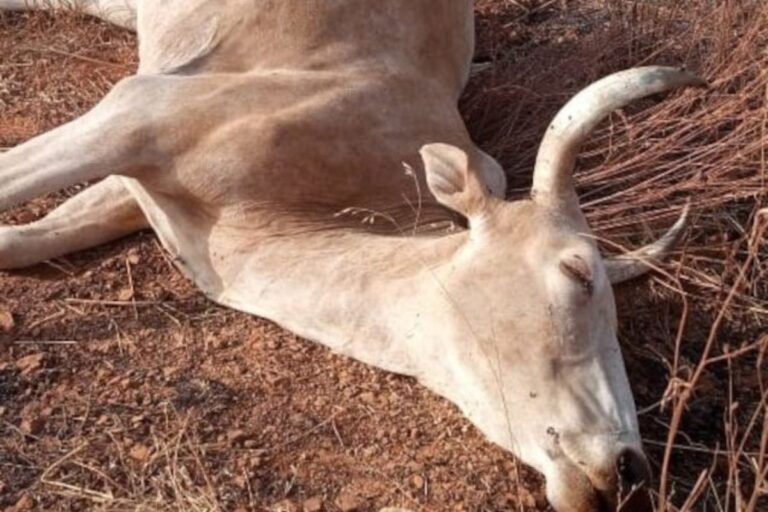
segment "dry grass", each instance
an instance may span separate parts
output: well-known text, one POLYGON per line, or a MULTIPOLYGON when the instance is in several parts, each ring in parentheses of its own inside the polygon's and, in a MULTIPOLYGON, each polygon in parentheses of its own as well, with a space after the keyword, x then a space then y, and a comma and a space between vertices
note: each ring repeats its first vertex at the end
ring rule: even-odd
POLYGON ((635 65, 676 57, 706 77, 712 88, 704 95, 686 92, 634 115, 620 116, 595 139, 585 158, 598 165, 597 169, 585 170, 579 175, 581 187, 590 191, 582 195, 594 226, 622 242, 631 240, 623 234, 637 221, 649 223, 667 217, 689 198, 698 214, 679 264, 666 281, 684 300, 661 409, 670 416, 657 496, 657 510, 691 510, 758 511, 768 506, 768 389, 764 380, 766 373, 768 290, 766 251, 766 152, 768 120, 768 6, 760 2, 711 2, 641 3, 613 2, 613 13, 626 35, 625 50, 628 64, 635 65), (711 419, 723 429, 712 449, 712 466, 702 469, 689 491, 675 494, 671 460, 684 456, 677 443, 686 444, 682 424, 694 397, 708 392, 698 387, 705 373, 716 372, 717 365, 723 365, 727 400, 720 416, 711 419), (712 319, 704 343, 699 343, 687 363, 680 362, 689 329, 688 306, 709 311, 712 319), (741 382, 751 382, 751 389, 733 385, 737 372, 741 382), (748 325, 741 337, 732 333, 738 324, 748 325))
MULTIPOLYGON (((649 282, 619 290, 619 307, 629 369, 641 409, 642 427, 657 477, 654 494, 658 512, 697 511, 755 512, 768 509, 768 337, 766 333, 768 294, 765 209, 768 114, 768 6, 758 1, 633 1, 576 2, 479 0, 480 54, 493 64, 475 77, 461 105, 475 139, 504 164, 512 180, 512 197, 526 191, 538 142, 549 119, 570 94, 592 80, 618 69, 648 63, 685 64, 710 81, 710 91, 686 91, 664 99, 655 98, 613 116, 584 150, 576 177, 587 215, 608 249, 635 246, 659 233, 690 198, 695 211, 686 243, 669 265, 649 282)), ((146 453, 125 453, 124 443, 110 441, 110 429, 91 434, 87 441, 109 453, 107 462, 86 445, 68 446, 60 458, 40 468, 40 485, 53 497, 60 496, 94 510, 221 510, 223 490, 211 477, 217 453, 228 448, 200 438, 184 416, 170 410, 153 436, 142 440, 146 453), (103 468, 120 467, 120 479, 103 468)), ((15 144, 93 103, 115 79, 135 64, 132 38, 108 36, 100 23, 74 24, 37 16, 24 29, 23 39, 0 38, 0 54, 15 56, 0 63, 0 112, 15 125, 0 122, 0 147, 15 144), (56 83, 60 94, 39 99, 43 85, 15 78, 18 70, 40 60, 66 58, 80 71, 77 84, 42 70, 39 82, 56 83), (60 22, 60 37, 36 39, 60 22), (113 45, 114 60, 105 60, 103 45, 113 45), (39 101, 45 103, 46 119, 40 119, 39 101)), ((27 206, 35 217, 50 207, 49 202, 27 206)))
MULTIPOLYGON (((638 354, 643 344, 666 368, 666 386, 645 414, 654 414, 655 433, 664 438, 648 441, 659 479, 655 494, 657 511, 689 510, 756 511, 768 507, 768 394, 765 357, 768 350, 768 269, 765 234, 768 227, 766 204, 766 146, 768 142, 768 8, 764 2, 709 2, 687 1, 627 2, 605 1, 585 20, 573 14, 572 21, 588 34, 565 39, 561 45, 541 45, 523 56, 496 46, 497 61, 465 100, 465 109, 476 136, 491 154, 500 156, 513 179, 513 197, 527 190, 537 142, 547 121, 568 95, 596 77, 630 66, 661 63, 688 66, 710 82, 709 92, 687 91, 616 113, 592 139, 582 155, 577 173, 579 192, 589 219, 610 250, 638 245, 669 224, 689 199, 695 212, 687 241, 665 273, 654 278, 651 297, 623 297, 623 331, 631 342, 627 352, 638 354), (673 310, 677 325, 665 325, 667 342, 652 346, 647 328, 654 323, 632 317, 650 302, 656 304, 656 314, 673 310), (706 418, 702 421, 702 402, 709 402, 706 418), (505 100, 513 94, 518 102, 505 100)), ((491 12, 499 2, 481 2, 491 12)))

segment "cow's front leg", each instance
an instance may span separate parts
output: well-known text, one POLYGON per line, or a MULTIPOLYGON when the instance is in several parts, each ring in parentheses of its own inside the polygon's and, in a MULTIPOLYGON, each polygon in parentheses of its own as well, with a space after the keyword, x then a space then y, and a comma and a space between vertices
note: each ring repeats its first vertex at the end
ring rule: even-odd
POLYGON ((30 140, 0 155, 0 211, 30 199, 81 182, 97 179, 113 174, 133 176, 163 168, 165 155, 156 145, 157 134, 163 130, 158 125, 168 118, 168 105, 175 103, 172 84, 173 78, 136 76, 122 81, 95 107, 80 118, 30 140))
POLYGON ((96 17, 130 30, 136 30, 137 0, 0 0, 0 10, 24 11, 29 10, 51 10, 74 9, 96 17))
POLYGON ((123 178, 111 176, 88 188, 68 200, 38 221, 25 225, 0 227, 0 269, 21 268, 70 253, 99 245, 147 227, 148 222, 136 201, 122 182, 123 178))

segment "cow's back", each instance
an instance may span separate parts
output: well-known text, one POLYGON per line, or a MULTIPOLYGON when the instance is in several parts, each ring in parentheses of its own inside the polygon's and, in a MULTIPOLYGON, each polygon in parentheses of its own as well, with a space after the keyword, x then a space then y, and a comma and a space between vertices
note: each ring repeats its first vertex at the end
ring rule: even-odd
POLYGON ((393 70, 410 66, 418 68, 425 75, 454 84, 460 89, 465 79, 474 41, 473 32, 472 2, 468 0, 437 2, 433 0, 167 0, 163 2, 140 1, 138 12, 141 73, 189 72, 239 72, 255 69, 328 69, 340 66, 370 65, 393 70))

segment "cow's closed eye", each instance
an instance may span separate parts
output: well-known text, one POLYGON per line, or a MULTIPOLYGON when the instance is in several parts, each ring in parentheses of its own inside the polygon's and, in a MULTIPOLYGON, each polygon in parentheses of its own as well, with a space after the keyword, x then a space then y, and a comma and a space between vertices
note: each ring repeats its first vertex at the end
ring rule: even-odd
POLYGON ((588 263, 579 255, 573 255, 563 258, 560 262, 560 269, 568 276, 575 280, 581 285, 588 296, 592 296, 594 287, 593 282, 593 275, 592 270, 588 263))

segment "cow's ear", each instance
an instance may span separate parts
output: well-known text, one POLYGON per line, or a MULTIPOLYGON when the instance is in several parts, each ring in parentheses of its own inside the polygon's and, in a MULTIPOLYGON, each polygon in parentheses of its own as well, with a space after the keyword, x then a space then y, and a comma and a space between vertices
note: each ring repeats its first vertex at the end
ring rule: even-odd
POLYGON ((489 196, 485 186, 472 167, 467 153, 458 147, 441 143, 434 143, 423 146, 420 151, 424 164, 427 183, 431 192, 441 204, 465 216, 471 221, 484 213, 487 207, 489 196))

